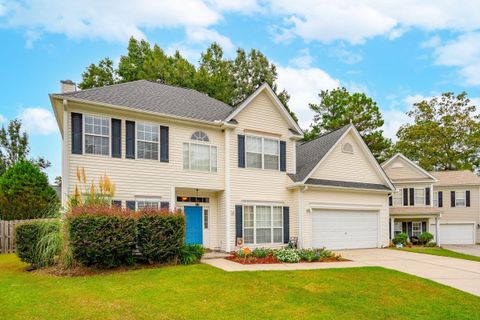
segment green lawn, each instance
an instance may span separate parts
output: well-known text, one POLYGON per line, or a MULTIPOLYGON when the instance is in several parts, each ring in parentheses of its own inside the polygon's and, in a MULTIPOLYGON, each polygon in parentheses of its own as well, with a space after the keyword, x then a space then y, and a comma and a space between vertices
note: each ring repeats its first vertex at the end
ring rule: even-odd
POLYGON ((433 282, 379 267, 301 271, 281 271, 228 273, 206 265, 183 266, 136 270, 85 277, 60 277, 23 271, 25 266, 13 255, 0 255, 0 318, 5 319, 204 319, 274 319, 422 319, 477 319, 480 312, 480 298, 433 282))
POLYGON ((407 251, 411 252, 427 254, 441 256, 449 257, 467 260, 476 261, 480 262, 480 257, 464 254, 441 248, 435 247, 430 248, 426 247, 418 247, 408 248, 404 247, 406 248, 394 248, 397 250, 407 251))

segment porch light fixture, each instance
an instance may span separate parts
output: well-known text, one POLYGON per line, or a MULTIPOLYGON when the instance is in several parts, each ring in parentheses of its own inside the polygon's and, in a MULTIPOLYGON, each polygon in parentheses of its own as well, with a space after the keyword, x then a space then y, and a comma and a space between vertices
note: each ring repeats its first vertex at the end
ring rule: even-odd
POLYGON ((188 197, 187 196, 183 196, 181 197, 182 201, 187 201, 188 199, 188 197))
POLYGON ((196 189, 196 200, 195 198, 196 202, 195 205, 198 206, 199 206, 198 199, 198 191, 200 190, 196 189))

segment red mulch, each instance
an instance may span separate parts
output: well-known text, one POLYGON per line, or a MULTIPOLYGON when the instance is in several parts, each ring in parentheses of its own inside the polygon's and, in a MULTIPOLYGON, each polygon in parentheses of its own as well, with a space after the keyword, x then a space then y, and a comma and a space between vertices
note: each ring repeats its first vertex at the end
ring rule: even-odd
MULTIPOLYGON (((265 258, 248 257, 246 258, 240 257, 238 257, 233 254, 233 255, 226 257, 225 259, 238 263, 243 264, 269 264, 284 263, 279 261, 274 257, 272 255, 265 258)), ((324 258, 320 260, 316 261, 310 261, 302 260, 298 263, 324 262, 336 262, 349 261, 349 260, 339 257, 333 257, 329 258, 324 258)))

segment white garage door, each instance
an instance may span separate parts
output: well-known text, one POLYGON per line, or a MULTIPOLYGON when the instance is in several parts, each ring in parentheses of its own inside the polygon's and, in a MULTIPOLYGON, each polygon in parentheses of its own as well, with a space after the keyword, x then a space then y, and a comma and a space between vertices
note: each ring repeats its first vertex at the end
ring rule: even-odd
POLYGON ((323 210, 315 209, 312 215, 312 246, 315 248, 325 247, 329 249, 343 249, 372 248, 377 247, 378 239, 378 212, 356 211, 323 210))
MULTIPOLYGON (((474 229, 475 225, 471 223, 461 223, 456 224, 440 224, 440 244, 474 244, 475 242, 474 233, 474 229)), ((433 223, 430 228, 435 232, 435 226, 433 223)))

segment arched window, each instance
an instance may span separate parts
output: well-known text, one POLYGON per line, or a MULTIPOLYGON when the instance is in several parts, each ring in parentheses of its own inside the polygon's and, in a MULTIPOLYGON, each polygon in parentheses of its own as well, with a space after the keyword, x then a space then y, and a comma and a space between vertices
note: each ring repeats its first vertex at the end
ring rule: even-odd
POLYGON ((202 131, 197 131, 192 134, 191 139, 194 140, 200 141, 209 142, 209 139, 207 135, 202 131))
POLYGON ((342 152, 346 153, 350 153, 353 154, 354 152, 354 150, 352 144, 348 143, 346 143, 342 145, 342 152))

